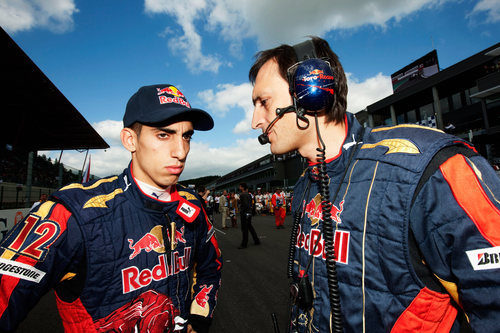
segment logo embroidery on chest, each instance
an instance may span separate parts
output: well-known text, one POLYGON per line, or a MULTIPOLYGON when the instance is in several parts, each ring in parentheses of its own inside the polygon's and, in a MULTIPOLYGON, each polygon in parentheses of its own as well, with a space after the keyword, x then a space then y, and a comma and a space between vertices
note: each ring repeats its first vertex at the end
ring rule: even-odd
MULTIPOLYGON (((305 207, 304 211, 306 215, 311 221, 311 225, 315 225, 319 223, 319 221, 323 221, 323 218, 321 202, 321 195, 318 193, 305 207)), ((344 199, 339 204, 339 208, 333 204, 330 212, 333 221, 339 224, 342 222, 340 216, 343 211, 344 199)), ((305 205, 305 200, 304 203, 305 205)))
MULTIPOLYGON (((300 249, 303 248, 308 254, 326 260, 326 255, 323 236, 319 229, 311 229, 307 234, 307 231, 303 231, 300 225, 295 242, 295 246, 300 249)), ((334 245, 335 255, 334 260, 339 263, 348 264, 349 252, 350 232, 336 229, 334 239, 334 245)))
POLYGON ((158 264, 151 269, 147 268, 140 270, 137 266, 133 266, 122 269, 121 273, 122 277, 122 288, 124 294, 149 286, 154 281, 159 281, 179 273, 188 269, 190 260, 191 247, 185 247, 182 255, 177 251, 170 253, 170 261, 167 263, 167 254, 158 255, 158 264))
POLYGON ((166 253, 165 249, 162 234, 162 226, 157 225, 137 241, 136 240, 135 244, 133 239, 128 239, 130 251, 132 249, 132 253, 129 257, 129 259, 132 259, 142 252, 143 250, 148 253, 152 251, 159 253, 166 253))

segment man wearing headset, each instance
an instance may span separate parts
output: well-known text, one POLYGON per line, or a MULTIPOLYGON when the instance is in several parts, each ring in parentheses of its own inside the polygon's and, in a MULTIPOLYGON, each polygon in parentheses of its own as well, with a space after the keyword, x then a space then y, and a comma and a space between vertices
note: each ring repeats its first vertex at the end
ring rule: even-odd
POLYGON ((296 150, 309 161, 309 165, 295 186, 292 210, 296 218, 293 226, 289 275, 292 279, 291 294, 293 303, 289 323, 292 332, 366 332, 415 332, 455 332, 472 328, 480 333, 498 330, 500 308, 500 181, 485 159, 480 156, 469 143, 437 130, 410 124, 372 129, 362 127, 346 109, 347 85, 342 65, 325 40, 315 37, 295 46, 283 45, 258 53, 248 77, 254 86, 252 97, 255 108, 251 126, 264 132, 258 139, 262 144, 270 142, 272 154, 282 154, 296 150))

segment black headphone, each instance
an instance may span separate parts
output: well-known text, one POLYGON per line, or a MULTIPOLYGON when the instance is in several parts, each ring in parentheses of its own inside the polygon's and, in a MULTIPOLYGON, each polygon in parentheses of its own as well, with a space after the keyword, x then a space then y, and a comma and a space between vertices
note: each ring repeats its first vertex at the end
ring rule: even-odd
POLYGON ((302 108, 309 111, 317 111, 332 106, 335 101, 336 85, 336 75, 327 58, 318 58, 316 51, 315 46, 312 40, 307 40, 293 46, 296 55, 297 63, 290 67, 287 71, 287 77, 289 85, 289 90, 297 109, 302 108))
POLYGON ((285 108, 280 108, 276 109, 276 117, 267 127, 263 134, 258 137, 260 143, 263 144, 269 143, 268 132, 277 120, 286 113, 291 112, 296 112, 296 123, 299 128, 306 129, 309 125, 309 121, 304 115, 309 111, 313 112, 330 107, 335 103, 336 99, 335 95, 336 89, 336 76, 328 60, 323 58, 318 58, 314 44, 312 40, 308 40, 292 46, 296 56, 297 62, 287 70, 287 78, 289 86, 289 91, 293 101, 293 105, 285 108), (307 124, 303 126, 299 123, 299 119, 307 124))

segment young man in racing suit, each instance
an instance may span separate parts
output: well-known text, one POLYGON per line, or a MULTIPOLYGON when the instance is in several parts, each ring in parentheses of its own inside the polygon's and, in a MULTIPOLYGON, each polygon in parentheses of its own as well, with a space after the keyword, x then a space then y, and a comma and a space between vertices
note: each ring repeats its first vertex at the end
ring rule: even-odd
POLYGON ((284 45, 259 53, 248 75, 254 86, 253 93, 254 110, 252 127, 263 131, 273 154, 282 154, 295 150, 309 160, 309 165, 295 186, 292 209, 300 217, 293 230, 295 254, 289 266, 293 271, 294 282, 300 281, 311 288, 293 286, 294 296, 300 291, 291 312, 290 325, 292 332, 329 332, 333 331, 362 332, 457 332, 470 326, 478 332, 497 332, 500 312, 500 180, 484 158, 478 155, 469 143, 434 129, 409 124, 365 130, 346 109, 347 85, 345 75, 337 57, 323 39, 315 38, 295 46, 284 45), (312 94, 323 94, 329 103, 318 109, 302 109, 301 93, 310 88, 309 80, 320 84, 331 81, 333 86, 307 91, 312 94), (331 208, 323 209, 322 195, 328 189, 331 208), (328 270, 329 259, 335 259, 337 280, 328 270), (325 252, 325 231, 329 228, 332 241, 325 252), (324 151, 324 172, 318 156, 317 147, 324 151), (323 222, 327 211, 331 214, 330 227, 323 222), (312 305, 305 296, 311 290, 312 305))
POLYGON ((176 183, 183 170, 194 130, 209 130, 214 126, 210 114, 198 109, 192 109, 182 93, 169 83, 142 87, 129 99, 123 120, 124 128, 121 132, 122 143, 132 156, 129 166, 119 175, 84 184, 69 184, 53 194, 49 200, 36 208, 5 237, 0 246, 0 330, 12 331, 49 289, 55 288, 58 309, 66 332, 207 332, 216 302, 222 260, 212 226, 197 195, 192 191, 176 183))

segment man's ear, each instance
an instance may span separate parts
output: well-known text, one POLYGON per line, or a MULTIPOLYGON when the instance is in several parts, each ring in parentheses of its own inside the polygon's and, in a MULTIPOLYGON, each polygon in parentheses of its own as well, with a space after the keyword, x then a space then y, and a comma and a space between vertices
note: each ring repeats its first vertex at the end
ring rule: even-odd
POLYGON ((123 128, 120 133, 120 136, 122 144, 126 149, 132 153, 136 152, 137 140, 138 138, 136 133, 133 129, 129 128, 123 128))

